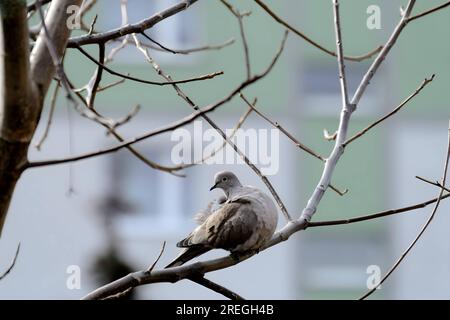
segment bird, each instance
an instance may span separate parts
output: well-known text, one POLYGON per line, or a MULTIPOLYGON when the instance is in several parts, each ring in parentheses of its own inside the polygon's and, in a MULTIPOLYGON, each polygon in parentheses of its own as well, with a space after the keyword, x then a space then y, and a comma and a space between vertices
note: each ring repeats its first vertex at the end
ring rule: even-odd
POLYGON ((177 247, 184 248, 182 252, 169 264, 165 268, 180 266, 189 261, 213 249, 224 249, 229 251, 233 254, 237 254, 250 251, 257 251, 272 238, 278 223, 278 211, 273 200, 267 194, 252 186, 243 186, 235 174, 229 171, 222 171, 215 174, 214 184, 209 190, 221 189, 225 195, 208 205, 207 209, 196 215, 195 219, 199 225, 185 238, 177 243, 177 247))

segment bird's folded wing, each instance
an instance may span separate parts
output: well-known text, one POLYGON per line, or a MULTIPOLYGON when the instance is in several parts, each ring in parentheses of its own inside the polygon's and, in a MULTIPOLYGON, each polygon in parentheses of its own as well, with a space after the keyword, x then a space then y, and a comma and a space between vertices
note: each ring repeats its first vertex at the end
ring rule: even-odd
POLYGON ((251 236, 254 230, 257 220, 256 214, 252 209, 249 201, 243 201, 243 203, 237 202, 232 202, 226 203, 207 218, 205 222, 195 230, 185 239, 179 242, 176 246, 183 247, 188 247, 196 245, 202 245, 213 248, 221 248, 230 250, 247 241, 251 236))
POLYGON ((225 204, 216 214, 206 221, 207 242, 215 248, 221 248, 231 250, 238 245, 247 241, 253 233, 257 220, 256 214, 252 209, 250 203, 247 201, 242 202, 233 202, 225 204))

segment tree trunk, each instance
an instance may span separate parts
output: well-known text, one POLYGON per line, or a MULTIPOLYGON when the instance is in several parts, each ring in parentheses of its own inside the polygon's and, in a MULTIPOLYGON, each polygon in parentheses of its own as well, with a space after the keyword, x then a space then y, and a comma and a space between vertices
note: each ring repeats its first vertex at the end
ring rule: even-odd
MULTIPOLYGON (((28 148, 38 123, 44 99, 51 81, 55 73, 55 66, 51 59, 44 36, 44 30, 41 31, 30 57, 26 0, 1 0, 0 5, 0 49, 2 54, 0 58, 0 236, 5 222, 7 213, 16 184, 27 161, 27 154, 28 148)), ((82 0, 53 0, 45 20, 50 34, 51 42, 60 59, 63 55, 71 31, 67 27, 68 12, 67 7, 71 5, 80 5, 82 0)))

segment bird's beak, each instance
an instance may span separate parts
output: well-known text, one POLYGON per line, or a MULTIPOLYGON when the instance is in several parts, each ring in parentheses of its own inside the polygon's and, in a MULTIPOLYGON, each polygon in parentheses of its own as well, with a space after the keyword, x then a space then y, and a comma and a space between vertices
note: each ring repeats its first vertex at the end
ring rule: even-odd
POLYGON ((216 188, 217 188, 217 183, 213 185, 210 189, 210 191, 211 191, 216 188))

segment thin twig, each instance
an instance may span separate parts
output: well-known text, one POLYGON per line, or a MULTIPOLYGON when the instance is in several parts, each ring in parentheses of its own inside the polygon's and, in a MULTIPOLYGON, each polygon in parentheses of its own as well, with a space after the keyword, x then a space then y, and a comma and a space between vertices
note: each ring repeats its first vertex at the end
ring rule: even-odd
MULTIPOLYGON (((169 52, 172 53, 177 54, 188 55, 192 53, 204 51, 215 50, 219 50, 223 48, 233 44, 236 40, 233 38, 231 38, 226 41, 222 43, 212 45, 208 45, 197 47, 185 49, 175 49, 171 48, 169 52)), ((155 50, 164 52, 168 52, 167 50, 163 49, 158 46, 154 46, 150 44, 142 42, 141 41, 142 46, 155 50)))
POLYGON ((97 14, 96 14, 90 25, 88 33, 89 35, 93 34, 96 22, 97 22, 98 16, 97 14))
POLYGON ((241 92, 240 94, 239 94, 241 98, 249 107, 253 109, 253 111, 257 114, 262 118, 271 124, 271 125, 279 130, 291 140, 297 147, 316 158, 324 162, 325 158, 301 142, 297 139, 288 131, 277 122, 273 121, 268 117, 265 115, 251 103, 250 102, 241 92))
POLYGON ((151 28, 158 23, 180 12, 185 10, 198 1, 196 0, 183 0, 168 8, 134 24, 130 24, 111 30, 105 32, 88 35, 84 35, 70 38, 66 47, 76 47, 91 44, 105 43, 108 41, 115 39, 134 33, 141 33, 141 32, 151 28))
POLYGON ((52 97, 51 98, 50 104, 50 108, 47 122, 43 135, 35 145, 36 149, 40 151, 42 146, 44 142, 47 138, 49 133, 53 118, 55 108, 60 85, 59 81, 58 81, 55 86, 52 97))
MULTIPOLYGON (((114 126, 117 122, 122 120, 118 120, 105 119, 97 110, 93 109, 89 109, 87 105, 85 100, 79 93, 75 92, 75 93, 85 106, 87 108, 95 114, 95 117, 86 117, 89 119, 94 121, 98 123, 108 130, 108 132, 114 136, 119 142, 123 142, 126 140, 115 130, 114 126)), ((184 175, 175 172, 168 167, 159 164, 147 158, 134 148, 131 146, 124 147, 129 150, 136 157, 147 165, 154 169, 162 171, 177 176, 182 176, 184 175)), ((69 81, 70 88, 73 88, 73 84, 69 81)), ((134 108, 131 113, 139 111, 134 108)), ((86 116, 82 111, 81 116, 86 116)), ((125 117, 126 119, 129 115, 125 117)))
POLYGON ((392 111, 365 128, 350 138, 343 144, 344 146, 345 147, 352 142, 360 137, 366 133, 374 127, 395 114, 399 111, 411 100, 417 95, 418 95, 423 88, 431 82, 432 82, 435 76, 434 73, 430 78, 426 78, 418 88, 399 105, 392 111))
POLYGON ((171 53, 175 54, 178 53, 174 51, 161 44, 146 34, 144 30, 141 34, 147 39, 151 42, 155 44, 162 49, 171 53))
MULTIPOLYGON (((358 299, 362 300, 370 296, 380 285, 384 283, 387 279, 396 269, 415 245, 422 236, 430 224, 434 217, 438 209, 444 193, 444 188, 440 187, 438 198, 432 211, 429 217, 415 238, 390 269, 386 274, 381 280, 377 286, 370 290, 358 299)), ((449 120, 447 149, 442 177, 441 180, 441 185, 445 187, 450 155, 450 122, 449 120)))
MULTIPOLYGON (((211 152, 210 154, 203 157, 199 160, 192 163, 181 164, 181 165, 171 167, 171 169, 176 170, 181 170, 183 169, 192 167, 196 165, 204 163, 204 162, 213 157, 224 148, 226 147, 227 143, 226 141, 223 141, 222 145, 216 149, 211 152)), ((229 139, 232 139, 242 125, 250 114, 252 110, 250 107, 240 118, 234 127, 232 131, 229 136, 229 139)))
MULTIPOLYGON (((303 39, 318 49, 332 56, 336 57, 336 53, 324 47, 313 40, 297 29, 296 29, 289 24, 272 11, 267 5, 260 0, 254 0, 259 6, 271 16, 274 20, 302 38, 303 39)), ((344 56, 345 60, 356 61, 362 61, 371 57, 379 52, 382 48, 382 45, 366 54, 359 56, 344 56)))
POLYGON ((216 72, 196 77, 180 80, 168 82, 159 82, 146 80, 130 76, 113 70, 98 61, 88 53, 80 46, 75 47, 85 56, 95 64, 103 69, 107 72, 113 75, 137 82, 142 83, 161 86, 175 84, 179 84, 186 83, 211 79, 224 73, 223 71, 216 72))
POLYGON ((11 272, 15 265, 19 254, 20 248, 20 243, 19 243, 15 254, 13 259, 10 265, 6 271, 1 275, 0 276, 0 282, 3 279, 11 272))
POLYGON ((100 92, 111 88, 117 85, 122 84, 127 80, 125 79, 120 79, 104 86, 100 87, 100 85, 97 89, 97 92, 100 92))
POLYGON ((415 0, 410 0, 403 16, 391 36, 370 67, 363 78, 351 102, 342 106, 338 130, 336 140, 332 151, 325 164, 321 177, 308 201, 306 206, 303 210, 299 219, 308 222, 315 213, 320 202, 327 188, 331 182, 332 177, 338 162, 344 152, 344 148, 343 145, 346 140, 351 117, 361 97, 378 68, 385 59, 390 50, 399 36, 405 25, 405 21, 409 16, 415 3, 415 0))
POLYGON ((203 276, 199 276, 197 277, 193 276, 188 279, 192 281, 199 284, 228 298, 231 300, 245 300, 243 297, 236 293, 222 286, 207 279, 203 276))
POLYGON ((371 80, 377 71, 379 67, 383 62, 397 40, 406 25, 407 25, 409 17, 415 4, 416 0, 409 0, 408 4, 399 23, 397 25, 387 42, 369 68, 365 74, 354 94, 350 104, 357 106, 361 98, 369 84, 371 80))
MULTIPOLYGON (((27 9, 28 13, 35 11, 36 11, 37 7, 36 3, 39 1, 36 1, 32 3, 28 5, 27 4, 27 9)), ((52 1, 53 0, 40 0, 40 4, 43 5, 44 5, 52 1)))
POLYGON ((251 67, 249 53, 248 44, 245 33, 243 21, 243 17, 246 16, 242 14, 230 4, 225 0, 220 0, 223 5, 235 16, 238 21, 239 28, 244 50, 244 56, 246 68, 247 78, 248 80, 251 76, 251 67))
MULTIPOLYGON (((271 183, 266 176, 264 176, 261 172, 249 159, 226 135, 224 131, 210 118, 203 112, 200 116, 213 127, 244 161, 262 180, 265 184, 275 199, 287 221, 293 221, 284 204, 271 183)), ((151 63, 158 75, 162 76, 166 81, 171 81, 171 77, 165 74, 150 56, 147 50, 141 46, 138 39, 134 33, 133 36, 137 47, 145 56, 149 63, 151 63)), ((283 37, 281 44, 276 54, 268 68, 258 76, 252 77, 246 81, 250 81, 256 77, 259 77, 267 73, 271 70, 283 51, 288 34, 287 29, 283 37)), ((174 83, 173 87, 179 96, 184 100, 195 110, 199 109, 197 105, 174 83)))
POLYGON ((243 82, 239 85, 226 96, 220 100, 201 109, 196 105, 196 111, 185 117, 179 120, 158 128, 139 136, 124 141, 118 145, 93 152, 86 153, 75 156, 64 158, 49 160, 30 162, 24 165, 22 169, 33 168, 45 166, 69 163, 99 156, 117 151, 149 138, 163 133, 168 132, 192 122, 203 114, 212 112, 219 107, 233 99, 240 91, 263 78, 271 71, 281 54, 282 48, 280 48, 272 61, 266 69, 262 73, 255 75, 250 79, 243 82))
MULTIPOLYGON (((273 121, 256 108, 255 104, 250 103, 244 95, 241 92, 240 95, 241 99, 256 113, 261 117, 288 137, 297 147, 325 163, 325 158, 324 158, 316 152, 302 143, 297 139, 289 132, 277 122, 273 121)), ((341 196, 345 195, 348 191, 348 189, 341 191, 330 184, 330 188, 341 196)))
POLYGON ((408 22, 410 22, 416 19, 421 18, 429 14, 433 13, 446 7, 450 5, 450 1, 445 2, 447 3, 443 3, 443 4, 428 10, 421 13, 415 15, 409 18, 408 17, 408 22))
POLYGON ((154 268, 160 259, 165 249, 166 244, 166 240, 165 242, 164 240, 160 251, 159 254, 156 259, 152 264, 146 271, 150 273, 154 268))
MULTIPOLYGON (((416 178, 422 181, 427 183, 438 187, 443 189, 448 192, 450 192, 450 189, 441 184, 439 181, 434 182, 428 179, 418 176, 416 176, 416 178)), ((444 199, 444 197, 441 198, 444 199)))
MULTIPOLYGON (((336 220, 322 221, 317 221, 309 222, 307 227, 321 227, 326 226, 345 225, 375 219, 388 216, 411 211, 423 208, 438 201, 438 197, 430 200, 420 203, 409 206, 396 209, 392 209, 371 214, 356 217, 347 219, 336 220)), ((445 199, 450 197, 450 192, 441 197, 441 200, 445 199)))
MULTIPOLYGON (((103 68, 104 67, 98 66, 96 70, 96 72, 93 78, 93 81, 92 86, 88 85, 87 90, 87 95, 86 97, 88 108, 94 108, 94 103, 96 95, 98 91, 98 88, 102 78, 103 68)), ((104 64, 105 54, 105 46, 104 44, 100 44, 98 45, 99 55, 99 62, 102 66, 104 64)))
POLYGON ((131 111, 131 112, 124 117, 120 119, 114 121, 114 122, 111 126, 112 129, 116 129, 121 126, 127 123, 133 119, 138 113, 140 110, 140 105, 136 105, 131 111))
POLYGON ((333 10, 335 31, 336 45, 337 50, 336 51, 337 59, 338 63, 340 86, 341 90, 342 104, 344 106, 348 106, 349 104, 348 92, 346 76, 345 70, 345 66, 343 50, 343 43, 342 39, 340 19, 339 6, 339 0, 333 0, 333 10))

